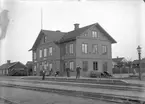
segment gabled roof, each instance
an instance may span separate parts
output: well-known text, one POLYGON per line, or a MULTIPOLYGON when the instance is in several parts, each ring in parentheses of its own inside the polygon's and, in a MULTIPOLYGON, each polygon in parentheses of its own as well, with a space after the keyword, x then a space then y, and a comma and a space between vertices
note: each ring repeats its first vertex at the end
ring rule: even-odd
POLYGON ((10 64, 7 63, 0 66, 0 69, 5 69, 10 68, 10 67, 15 65, 17 62, 12 62, 14 63, 8 63, 10 64))
POLYGON ((48 41, 52 42, 55 41, 59 41, 62 37, 64 34, 63 32, 54 31, 46 30, 41 30, 34 44, 30 50, 28 51, 35 50, 41 40, 41 39, 43 36, 44 35, 48 35, 49 37, 48 36, 48 41))
POLYGON ((65 34, 59 42, 61 43, 66 42, 71 40, 75 40, 77 36, 79 36, 87 30, 93 26, 96 26, 100 31, 104 33, 107 38, 112 42, 110 43, 116 43, 116 41, 103 29, 98 23, 94 23, 96 24, 93 24, 80 28, 69 32, 65 34))
POLYGON ((39 44, 41 39, 43 36, 43 35, 47 35, 49 36, 48 40, 49 39, 48 41, 59 43, 62 43, 70 41, 75 40, 77 36, 79 36, 85 32, 86 31, 93 26, 95 26, 103 33, 104 33, 105 36, 109 39, 111 43, 116 43, 116 42, 102 27, 97 23, 96 23, 80 28, 77 29, 69 32, 61 32, 55 31, 45 30, 41 30, 33 46, 29 51, 34 50, 35 50, 38 45, 39 44))
POLYGON ((19 63, 26 67, 25 65, 20 62, 14 62, 10 63, 6 63, 0 66, 0 71, 2 69, 6 69, 10 68, 18 63, 19 63))
POLYGON ((88 29, 94 25, 94 24, 87 26, 74 30, 69 32, 65 34, 59 42, 62 43, 62 42, 66 42, 70 40, 76 39, 77 36, 79 36, 88 29))

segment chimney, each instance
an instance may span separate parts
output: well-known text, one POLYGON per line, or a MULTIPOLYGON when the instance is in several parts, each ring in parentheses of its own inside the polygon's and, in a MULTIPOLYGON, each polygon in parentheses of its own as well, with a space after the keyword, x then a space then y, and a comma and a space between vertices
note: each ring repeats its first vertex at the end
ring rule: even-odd
POLYGON ((74 30, 79 29, 79 24, 77 23, 75 24, 74 25, 74 30))
POLYGON ((7 64, 10 64, 12 62, 9 60, 7 60, 7 64))

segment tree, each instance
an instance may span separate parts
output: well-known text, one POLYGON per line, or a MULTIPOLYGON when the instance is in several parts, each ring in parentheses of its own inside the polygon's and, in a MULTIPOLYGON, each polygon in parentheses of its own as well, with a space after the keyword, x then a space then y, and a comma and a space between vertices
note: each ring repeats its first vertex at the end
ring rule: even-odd
POLYGON ((131 70, 133 66, 133 62, 130 58, 129 60, 126 60, 125 65, 127 69, 128 67, 128 73, 130 73, 130 69, 131 70))

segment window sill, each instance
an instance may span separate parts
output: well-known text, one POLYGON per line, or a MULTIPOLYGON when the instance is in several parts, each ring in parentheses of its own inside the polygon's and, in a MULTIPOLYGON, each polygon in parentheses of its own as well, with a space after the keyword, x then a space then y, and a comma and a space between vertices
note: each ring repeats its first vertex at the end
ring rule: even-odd
POLYGON ((102 55, 107 55, 107 53, 102 53, 102 55))
POLYGON ((87 53, 83 53, 82 51, 82 54, 89 54, 87 53))
POLYGON ((93 54, 96 55, 94 54, 99 54, 99 52, 95 52, 97 53, 91 53, 93 54))

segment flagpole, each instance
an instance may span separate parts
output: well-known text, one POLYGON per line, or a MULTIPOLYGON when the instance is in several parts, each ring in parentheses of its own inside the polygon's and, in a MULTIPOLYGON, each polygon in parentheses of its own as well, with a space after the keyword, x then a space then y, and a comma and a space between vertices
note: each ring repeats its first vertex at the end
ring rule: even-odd
POLYGON ((43 29, 43 11, 41 7, 41 29, 43 29))
POLYGON ((0 0, 0 11, 2 8, 2 1, 0 0))

